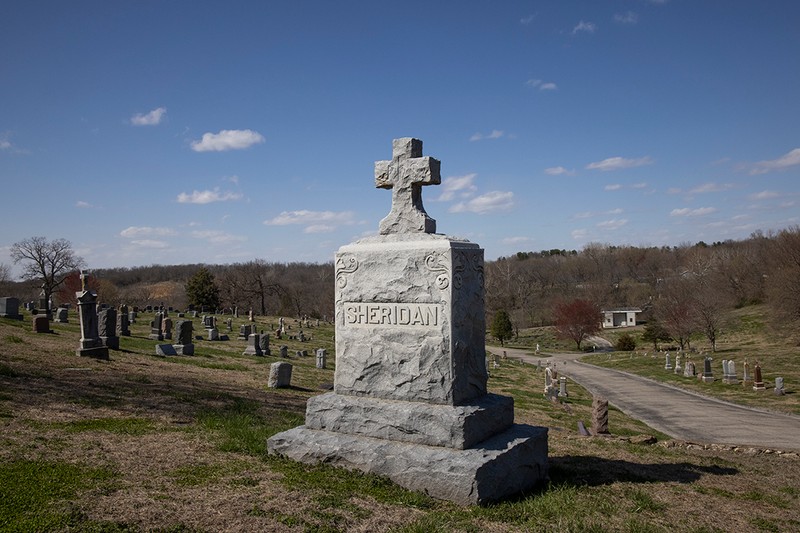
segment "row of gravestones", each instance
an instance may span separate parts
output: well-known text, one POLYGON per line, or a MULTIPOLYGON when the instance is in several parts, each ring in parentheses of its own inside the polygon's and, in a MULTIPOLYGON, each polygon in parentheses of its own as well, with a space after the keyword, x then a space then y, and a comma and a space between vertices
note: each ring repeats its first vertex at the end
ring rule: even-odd
MULTIPOLYGON (((685 366, 681 367, 682 357, 680 353, 676 354, 674 368, 671 362, 668 351, 665 355, 665 370, 671 370, 676 374, 681 374, 681 369, 684 377, 694 377, 706 383, 715 381, 711 363, 713 358, 705 356, 703 372, 698 375, 694 361, 687 360, 685 366)), ((756 361, 751 377, 748 362, 745 358, 743 366, 744 370, 741 382, 743 386, 748 386, 751 382, 754 391, 760 391, 766 389, 763 379, 761 365, 756 361)), ((739 381, 734 360, 722 360, 722 369, 723 373, 722 382, 726 384, 739 384, 739 381)), ((774 391, 776 395, 785 395, 784 381, 783 377, 776 377, 774 391)))

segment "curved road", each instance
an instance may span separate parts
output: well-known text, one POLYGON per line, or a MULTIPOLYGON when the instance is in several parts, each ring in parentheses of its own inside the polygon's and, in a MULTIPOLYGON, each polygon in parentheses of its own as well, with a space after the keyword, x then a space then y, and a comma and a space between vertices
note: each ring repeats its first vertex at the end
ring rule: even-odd
MULTIPOLYGON (((584 354, 546 354, 534 355, 524 350, 487 346, 487 353, 502 355, 505 349, 508 356, 533 364, 540 362, 556 367, 560 375, 568 376, 594 394, 607 398, 609 402, 625 413, 676 439, 707 444, 723 444, 782 450, 800 450, 800 417, 741 406, 689 392, 645 378, 628 373, 587 364, 577 361, 584 354)), ((773 394, 768 390, 763 394, 773 394)))

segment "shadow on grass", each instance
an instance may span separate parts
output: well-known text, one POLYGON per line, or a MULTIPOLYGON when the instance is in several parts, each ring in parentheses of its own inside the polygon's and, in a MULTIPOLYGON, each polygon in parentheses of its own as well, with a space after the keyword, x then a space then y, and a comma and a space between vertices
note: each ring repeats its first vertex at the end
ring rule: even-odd
POLYGON ((730 476, 738 474, 739 469, 714 465, 707 466, 688 462, 648 464, 593 456, 562 456, 564 457, 549 457, 549 463, 551 483, 557 485, 586 486, 596 486, 612 484, 618 482, 650 483, 663 482, 693 483, 705 475, 730 476))

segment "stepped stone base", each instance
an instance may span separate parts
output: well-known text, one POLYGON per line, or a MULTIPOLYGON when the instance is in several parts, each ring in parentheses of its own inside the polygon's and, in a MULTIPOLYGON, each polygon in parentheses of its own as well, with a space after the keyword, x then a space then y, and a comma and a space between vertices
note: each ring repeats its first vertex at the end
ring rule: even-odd
POLYGON ((513 398, 490 393, 461 406, 439 405, 397 400, 391 400, 328 393, 308 399, 305 428, 324 430, 413 443, 462 449, 467 448, 509 428, 514 423, 513 398))
POLYGON ((109 351, 108 347, 103 346, 101 347, 97 347, 81 348, 76 351, 77 355, 83 357, 91 357, 96 359, 109 360, 109 351))
POLYGON ((305 426, 300 426, 273 436, 267 441, 269 453, 284 455, 299 462, 314 464, 322 462, 350 469, 386 476, 399 485, 411 490, 422 491, 436 498, 452 501, 462 505, 481 504, 499 500, 532 488, 547 479, 547 428, 516 424, 471 448, 462 450, 310 429, 305 426))

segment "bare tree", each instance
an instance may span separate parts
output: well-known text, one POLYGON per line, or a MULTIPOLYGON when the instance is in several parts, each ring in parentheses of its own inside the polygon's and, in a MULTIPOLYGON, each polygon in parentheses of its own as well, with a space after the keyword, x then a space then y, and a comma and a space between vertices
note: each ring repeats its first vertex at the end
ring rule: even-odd
POLYGON ((85 266, 85 261, 74 253, 71 243, 64 239, 56 239, 50 242, 44 237, 36 236, 14 243, 11 247, 11 257, 15 263, 23 263, 23 278, 30 280, 41 281, 42 295, 46 302, 46 313, 50 313, 50 299, 52 294, 64 281, 67 275, 85 266))

